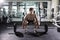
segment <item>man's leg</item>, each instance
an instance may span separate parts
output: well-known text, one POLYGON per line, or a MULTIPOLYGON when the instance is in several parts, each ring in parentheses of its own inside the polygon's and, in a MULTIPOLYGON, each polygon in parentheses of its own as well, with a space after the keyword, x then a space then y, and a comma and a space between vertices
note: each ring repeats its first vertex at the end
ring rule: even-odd
POLYGON ((34 31, 35 33, 39 27, 39 25, 37 21, 34 22, 35 26, 34 31))
POLYGON ((27 27, 28 21, 23 21, 22 25, 23 27, 24 30, 25 28, 25 33, 27 31, 27 27))

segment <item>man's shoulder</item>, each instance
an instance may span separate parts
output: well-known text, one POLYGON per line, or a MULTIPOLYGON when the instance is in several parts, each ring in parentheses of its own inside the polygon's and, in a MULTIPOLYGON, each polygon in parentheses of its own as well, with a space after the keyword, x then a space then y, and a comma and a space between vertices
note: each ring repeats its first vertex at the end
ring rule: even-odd
POLYGON ((29 14, 25 15, 27 16, 31 15, 29 14))
POLYGON ((30 15, 30 13, 26 14, 29 15, 30 15))
POLYGON ((35 15, 37 14, 32 14, 35 15))

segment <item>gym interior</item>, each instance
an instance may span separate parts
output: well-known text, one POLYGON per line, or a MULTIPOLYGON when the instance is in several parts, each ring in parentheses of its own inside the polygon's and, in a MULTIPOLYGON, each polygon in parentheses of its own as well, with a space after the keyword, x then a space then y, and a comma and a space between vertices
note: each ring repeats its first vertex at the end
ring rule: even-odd
POLYGON ((60 0, 0 0, 0 40, 60 40, 60 0), (23 30, 22 23, 25 17, 29 12, 29 8, 32 8, 30 7, 34 8, 35 13, 39 24, 39 28, 35 30, 37 30, 36 34, 35 32, 34 34, 34 24, 32 23, 28 24, 26 30, 27 28, 27 32, 26 33, 24 28, 23 30))

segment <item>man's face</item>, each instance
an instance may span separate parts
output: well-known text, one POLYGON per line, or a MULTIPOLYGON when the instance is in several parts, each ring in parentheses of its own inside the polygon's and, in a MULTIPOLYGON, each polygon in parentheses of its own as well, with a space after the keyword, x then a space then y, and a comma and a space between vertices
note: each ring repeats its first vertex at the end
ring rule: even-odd
POLYGON ((32 10, 29 12, 33 13, 35 11, 32 10))

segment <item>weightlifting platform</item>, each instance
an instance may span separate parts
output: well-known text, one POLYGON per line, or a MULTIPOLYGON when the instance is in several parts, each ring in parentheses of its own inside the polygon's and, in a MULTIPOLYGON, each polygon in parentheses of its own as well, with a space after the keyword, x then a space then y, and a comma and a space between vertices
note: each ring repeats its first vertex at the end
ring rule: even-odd
MULTIPOLYGON (((49 22, 45 21, 45 22, 41 22, 40 30, 39 28, 38 31, 43 32, 44 32, 44 25, 47 24, 48 25, 48 29, 47 33, 41 36, 37 37, 33 36, 33 34, 31 34, 31 35, 26 33, 26 35, 24 29, 23 31, 21 24, 20 26, 18 22, 13 22, 16 23, 17 23, 17 30, 15 31, 23 33, 24 36, 22 37, 18 37, 14 34, 8 34, 10 33, 14 33, 14 30, 12 29, 14 29, 13 24, 9 25, 9 24, 4 26, 0 26, 3 27, 3 29, 0 33, 0 39, 3 40, 41 40, 39 39, 43 40, 47 39, 45 40, 60 40, 60 33, 58 32, 57 31, 57 27, 54 25, 53 25, 51 21, 47 21, 49 22), (7 28, 4 28, 5 26, 7 28), (10 28, 11 26, 12 28, 10 28)), ((34 25, 28 25, 28 30, 27 28, 28 32, 33 32, 33 29, 34 25)))

